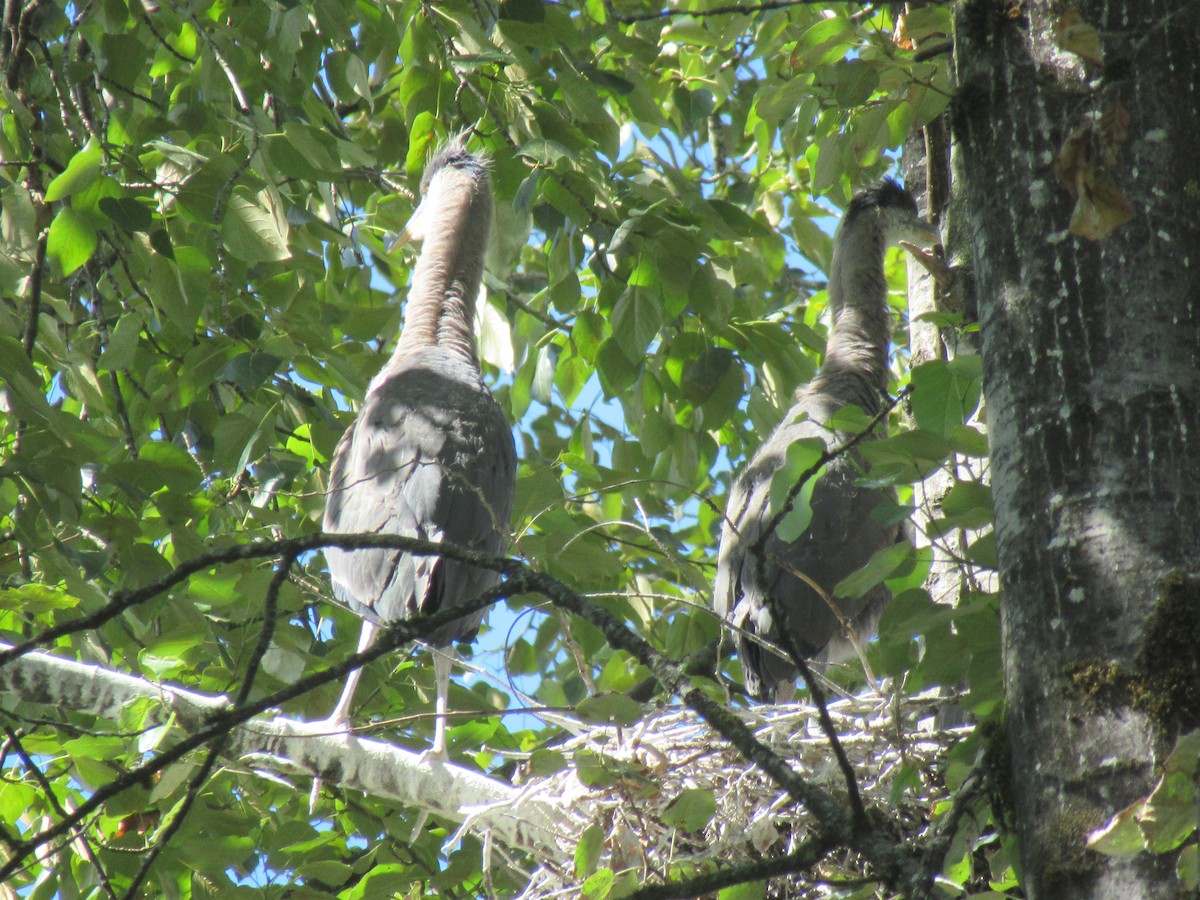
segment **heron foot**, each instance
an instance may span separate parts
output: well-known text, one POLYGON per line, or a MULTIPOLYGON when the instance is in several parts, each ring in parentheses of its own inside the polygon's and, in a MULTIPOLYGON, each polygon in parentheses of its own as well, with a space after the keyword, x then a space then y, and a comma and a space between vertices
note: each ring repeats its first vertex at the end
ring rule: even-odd
MULTIPOLYGON (((306 723, 313 733, 319 735, 332 735, 349 734, 352 730, 348 716, 340 715, 336 709, 334 714, 324 719, 306 723)), ((314 778, 310 792, 308 808, 310 817, 314 815, 323 785, 323 779, 319 776, 314 778)))
POLYGON ((419 760, 420 764, 439 765, 444 764, 449 761, 449 754, 444 746, 441 748, 431 747, 420 754, 419 760))

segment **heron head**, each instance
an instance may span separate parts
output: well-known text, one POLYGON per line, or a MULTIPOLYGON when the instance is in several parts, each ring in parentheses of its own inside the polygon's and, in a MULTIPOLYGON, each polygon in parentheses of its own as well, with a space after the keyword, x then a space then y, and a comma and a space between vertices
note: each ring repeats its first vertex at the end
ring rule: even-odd
POLYGON ((924 247, 941 243, 936 227, 920 216, 914 198, 893 179, 887 178, 880 185, 869 192, 875 196, 886 245, 904 242, 924 247))
POLYGON ((488 162, 486 157, 469 151, 461 140, 456 139, 438 151, 428 164, 421 181, 421 201, 403 229, 396 237, 389 250, 393 250, 399 245, 424 239, 432 223, 446 206, 448 198, 460 192, 487 194, 488 162))

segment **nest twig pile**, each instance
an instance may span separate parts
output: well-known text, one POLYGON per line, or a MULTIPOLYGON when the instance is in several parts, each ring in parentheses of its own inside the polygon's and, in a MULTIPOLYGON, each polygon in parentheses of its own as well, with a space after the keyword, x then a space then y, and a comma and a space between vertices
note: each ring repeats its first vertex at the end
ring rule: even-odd
MULTIPOLYGON (((592 825, 592 840, 603 834, 598 860, 583 868, 542 864, 523 895, 527 898, 579 897, 585 879, 605 869, 631 885, 665 881, 791 853, 808 833, 812 816, 691 711, 671 709, 627 728, 581 726, 580 735, 560 749, 574 765, 547 778, 528 782, 527 790, 558 803, 592 825)), ((934 716, 948 701, 935 696, 885 696, 874 693, 833 701, 828 708, 843 747, 857 775, 859 790, 871 821, 895 840, 917 843, 928 828, 933 805, 948 798, 942 768, 946 751, 970 732, 970 726, 937 730, 934 716)), ((760 740, 787 761, 800 775, 838 797, 845 797, 845 782, 811 704, 785 704, 738 711, 760 740)), ((829 869, 772 881, 767 896, 824 897, 833 893, 818 883, 821 879, 864 877, 863 867, 849 854, 825 861, 829 869)), ((564 839, 567 858, 573 858, 584 829, 564 839)))

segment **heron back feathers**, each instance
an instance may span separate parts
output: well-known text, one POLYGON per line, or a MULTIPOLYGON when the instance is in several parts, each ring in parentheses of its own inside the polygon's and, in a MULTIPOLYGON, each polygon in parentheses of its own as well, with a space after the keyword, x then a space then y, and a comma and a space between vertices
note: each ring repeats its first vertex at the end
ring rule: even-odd
MULTIPOLYGON (((516 454, 512 433, 502 411, 475 368, 458 356, 429 348, 388 364, 372 383, 361 412, 340 441, 334 459, 323 527, 334 533, 376 532, 411 536, 499 555, 507 548, 515 479, 516 454)), ((330 547, 327 556, 336 595, 360 615, 385 623, 460 604, 498 582, 497 573, 452 560, 388 550, 341 551, 330 547)), ((451 623, 430 636, 429 643, 439 646, 473 637, 484 614, 480 612, 451 623)))

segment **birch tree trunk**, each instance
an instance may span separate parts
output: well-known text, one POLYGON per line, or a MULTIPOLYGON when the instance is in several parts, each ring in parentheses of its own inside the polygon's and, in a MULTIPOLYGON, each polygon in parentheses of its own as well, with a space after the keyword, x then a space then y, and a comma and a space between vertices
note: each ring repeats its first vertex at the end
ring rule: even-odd
POLYGON ((964 150, 965 190, 972 214, 1003 605, 1011 801, 1021 846, 1024 880, 1031 897, 1146 898, 1178 896, 1173 854, 1110 858, 1085 849, 1087 833, 1154 787, 1156 769, 1179 729, 1194 728, 1199 597, 1193 570, 1200 559, 1200 237, 1197 226, 1200 71, 1200 12, 1193 0, 1084 0, 1075 7, 1049 0, 974 0, 956 11, 956 136, 964 150))

